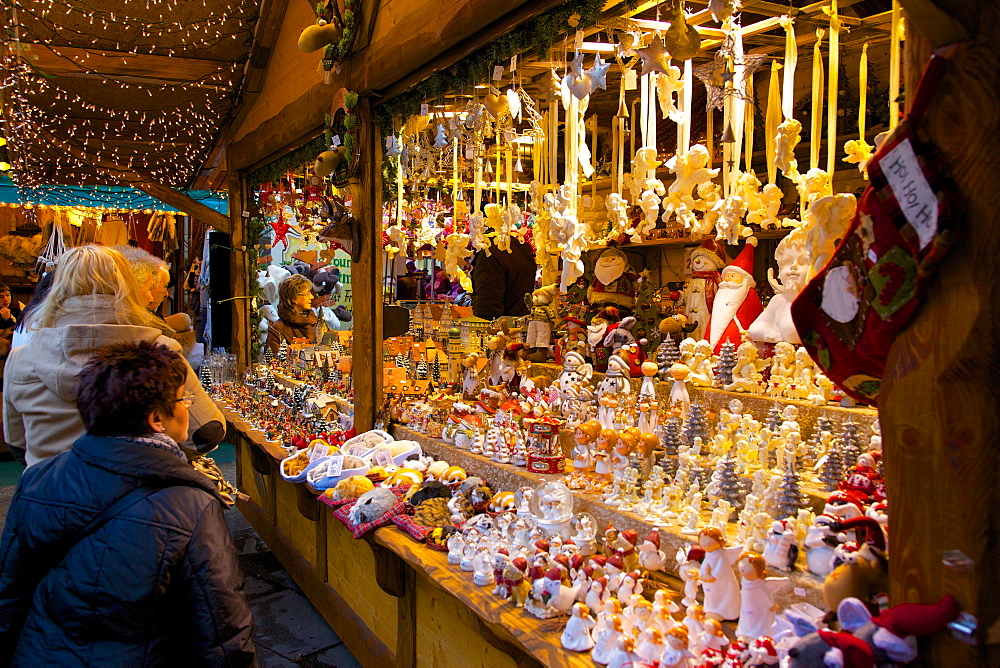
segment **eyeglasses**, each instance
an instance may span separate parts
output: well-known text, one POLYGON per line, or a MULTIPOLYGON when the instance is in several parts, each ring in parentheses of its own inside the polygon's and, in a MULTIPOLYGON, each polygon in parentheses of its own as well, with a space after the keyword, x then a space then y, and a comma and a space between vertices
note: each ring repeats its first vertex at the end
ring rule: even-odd
POLYGON ((185 393, 184 397, 174 400, 177 402, 182 402, 185 407, 190 407, 193 403, 195 399, 194 393, 189 391, 185 393))

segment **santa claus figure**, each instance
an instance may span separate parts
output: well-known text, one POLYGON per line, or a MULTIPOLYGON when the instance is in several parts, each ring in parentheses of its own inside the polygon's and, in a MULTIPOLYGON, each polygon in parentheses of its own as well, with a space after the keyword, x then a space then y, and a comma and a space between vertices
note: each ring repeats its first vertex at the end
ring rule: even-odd
POLYGON ((752 275, 755 238, 750 237, 742 251, 733 263, 727 266, 722 273, 722 281, 719 285, 704 337, 711 345, 715 354, 719 354, 723 344, 729 342, 738 347, 742 341, 742 335, 764 310, 755 289, 755 282, 752 275))
POLYGON ((630 315, 635 305, 637 274, 632 272, 625 254, 617 248, 612 246, 603 251, 596 262, 594 270, 595 277, 587 289, 587 298, 593 309, 599 309, 612 306, 618 308, 622 316, 630 315))
POLYGON ((609 338, 618 327, 621 320, 618 310, 614 307, 608 307, 600 310, 593 318, 587 328, 587 344, 591 360, 595 370, 602 373, 607 370, 608 360, 612 352, 609 338), (605 343, 606 338, 609 342, 605 343))
POLYGON ((689 324, 695 327, 690 333, 691 337, 697 339, 704 338, 705 329, 714 304, 718 286, 721 281, 721 270, 728 260, 726 253, 722 245, 716 239, 708 239, 691 252, 691 260, 692 274, 684 289, 685 309, 689 324))

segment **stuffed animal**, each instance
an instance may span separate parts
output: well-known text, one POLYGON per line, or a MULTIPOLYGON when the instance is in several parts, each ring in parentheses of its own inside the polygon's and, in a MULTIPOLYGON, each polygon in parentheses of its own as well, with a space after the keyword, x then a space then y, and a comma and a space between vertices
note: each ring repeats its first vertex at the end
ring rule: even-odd
POLYGON ((817 629, 810 619, 793 612, 788 615, 798 639, 788 652, 790 668, 887 668, 912 661, 918 655, 914 636, 933 634, 943 629, 960 614, 957 602, 952 596, 946 596, 935 604, 902 603, 889 609, 873 618, 863 602, 855 598, 847 598, 836 608, 843 632, 817 629))
POLYGON ((449 498, 439 497, 431 497, 423 499, 416 507, 414 513, 414 521, 421 526, 434 527, 446 527, 453 526, 450 510, 448 506, 449 502, 449 498))
POLYGON ((368 492, 374 490, 374 484, 367 476, 355 475, 339 481, 333 490, 332 496, 333 500, 339 500, 356 499, 368 492))
POLYGON ((536 289, 529 295, 525 294, 525 301, 530 311, 526 332, 525 342, 526 348, 525 357, 532 362, 545 362, 550 358, 548 349, 551 341, 552 324, 557 316, 553 304, 555 298, 557 286, 553 284, 536 289))
POLYGON ((398 501, 397 497, 389 488, 376 488, 360 496, 348 515, 350 522, 356 526, 374 521, 390 510, 398 501))
POLYGON ((450 499, 452 494, 451 489, 446 485, 437 481, 426 481, 421 485, 417 486, 417 488, 408 499, 409 503, 415 507, 418 506, 428 499, 437 498, 450 499))

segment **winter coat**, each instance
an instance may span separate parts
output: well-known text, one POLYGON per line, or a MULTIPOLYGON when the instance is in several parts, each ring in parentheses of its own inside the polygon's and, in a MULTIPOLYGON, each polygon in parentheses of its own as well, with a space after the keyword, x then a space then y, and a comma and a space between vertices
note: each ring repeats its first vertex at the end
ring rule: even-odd
POLYGON ((271 352, 277 352, 282 342, 290 343, 297 338, 307 339, 311 342, 316 342, 317 336, 316 326, 319 318, 311 310, 304 314, 296 313, 288 309, 278 308, 279 320, 269 324, 266 345, 271 352))
POLYGON ((528 316, 529 310, 524 297, 534 291, 535 283, 536 265, 533 252, 530 246, 515 238, 510 241, 511 252, 504 252, 492 245, 488 256, 485 251, 478 252, 473 260, 472 281, 473 286, 472 297, 473 316, 485 319, 493 319, 502 316, 528 316))
MULTIPOLYGON (((28 344, 13 349, 7 361, 4 377, 3 406, 4 434, 14 456, 31 466, 44 459, 65 452, 85 430, 77 409, 75 395, 76 377, 97 348, 115 343, 151 340, 180 353, 180 345, 153 327, 113 324, 117 322, 111 295, 87 295, 66 300, 69 311, 53 327, 38 329, 28 344)), ((195 400, 190 409, 189 443, 181 444, 185 449, 205 453, 216 447, 225 435, 224 417, 189 368, 185 389, 194 394, 195 400)))
POLYGON ((214 483, 170 452, 124 439, 83 435, 71 450, 25 470, 12 501, 0 545, 0 665, 48 666, 245 666, 254 663, 253 625, 236 554, 214 483), (90 521, 122 497, 138 487, 156 487, 156 492, 125 508, 86 537, 78 538, 90 521))

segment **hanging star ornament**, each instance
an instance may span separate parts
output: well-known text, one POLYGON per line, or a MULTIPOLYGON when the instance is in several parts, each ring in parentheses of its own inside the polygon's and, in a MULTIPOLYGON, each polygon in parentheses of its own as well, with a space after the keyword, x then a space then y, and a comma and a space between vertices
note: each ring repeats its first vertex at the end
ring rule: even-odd
POLYGON ((728 35, 713 60, 694 68, 693 72, 706 87, 706 109, 723 109, 726 97, 734 97, 747 102, 754 102, 747 96, 745 83, 767 60, 768 56, 764 54, 746 54, 741 59, 734 56, 734 40, 728 35), (743 73, 741 80, 737 81, 735 71, 730 64, 743 66, 743 73))
POLYGON ((653 72, 657 72, 667 74, 671 55, 666 49, 660 37, 655 36, 649 45, 643 48, 634 49, 642 61, 642 66, 641 75, 644 76, 653 72))
POLYGON ((587 72, 592 82, 593 89, 607 90, 606 78, 610 63, 603 60, 598 53, 595 58, 593 66, 587 72))

